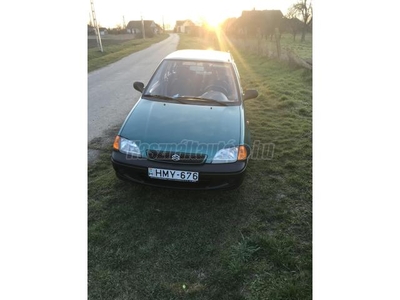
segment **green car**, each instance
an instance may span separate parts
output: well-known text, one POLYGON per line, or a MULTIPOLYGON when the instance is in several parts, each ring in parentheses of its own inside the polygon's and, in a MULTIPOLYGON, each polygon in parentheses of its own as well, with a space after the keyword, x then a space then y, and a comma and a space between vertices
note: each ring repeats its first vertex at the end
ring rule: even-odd
POLYGON ((186 189, 221 189, 236 188, 242 183, 249 158, 251 141, 245 115, 244 100, 258 97, 257 90, 242 91, 238 70, 230 53, 210 50, 179 50, 170 54, 162 60, 146 87, 140 82, 134 82, 134 88, 142 94, 140 98, 127 117, 114 141, 112 156, 112 164, 118 178, 128 181, 156 186, 186 189))

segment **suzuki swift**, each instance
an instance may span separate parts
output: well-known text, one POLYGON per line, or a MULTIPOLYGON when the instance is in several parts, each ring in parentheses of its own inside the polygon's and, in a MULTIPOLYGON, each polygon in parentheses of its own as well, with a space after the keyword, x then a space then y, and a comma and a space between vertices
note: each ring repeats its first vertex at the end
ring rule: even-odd
POLYGON ((170 54, 162 60, 146 86, 141 82, 134 82, 133 87, 142 94, 128 115, 114 141, 112 156, 112 164, 118 178, 132 182, 156 186, 186 189, 221 189, 236 188, 242 183, 249 158, 251 141, 245 113, 244 101, 259 96, 256 90, 242 90, 239 73, 232 56, 227 52, 208 50, 180 50, 170 54))

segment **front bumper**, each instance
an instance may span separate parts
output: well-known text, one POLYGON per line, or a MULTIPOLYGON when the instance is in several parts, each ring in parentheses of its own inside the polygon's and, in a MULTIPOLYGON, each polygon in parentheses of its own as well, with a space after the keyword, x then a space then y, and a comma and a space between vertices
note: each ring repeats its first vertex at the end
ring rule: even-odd
POLYGON ((127 159, 125 154, 113 150, 111 159, 113 167, 118 178, 132 182, 154 186, 169 188, 201 190, 220 189, 231 189, 240 186, 244 178, 247 161, 241 161, 233 163, 223 164, 204 164, 200 165, 180 164, 168 163, 152 161, 144 158, 127 159), (196 182, 185 182, 169 180, 155 179, 148 177, 148 167, 164 169, 182 170, 195 172, 199 172, 199 180, 196 182))

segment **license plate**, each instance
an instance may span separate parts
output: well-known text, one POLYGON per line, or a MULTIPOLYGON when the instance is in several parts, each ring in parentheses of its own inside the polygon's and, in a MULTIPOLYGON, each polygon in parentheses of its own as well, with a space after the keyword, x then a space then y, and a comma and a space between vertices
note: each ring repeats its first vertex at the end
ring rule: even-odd
POLYGON ((180 181, 193 182, 197 182, 199 178, 199 173, 197 172, 186 171, 176 170, 164 169, 152 168, 148 168, 148 177, 153 178, 167 180, 173 180, 180 181))

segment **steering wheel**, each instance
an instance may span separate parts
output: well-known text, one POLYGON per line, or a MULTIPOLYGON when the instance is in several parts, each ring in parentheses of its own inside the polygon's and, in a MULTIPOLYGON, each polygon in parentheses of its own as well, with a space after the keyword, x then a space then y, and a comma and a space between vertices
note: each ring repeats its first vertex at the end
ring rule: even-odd
POLYGON ((213 90, 213 91, 217 91, 222 93, 226 96, 228 96, 228 92, 227 89, 222 86, 218 85, 211 85, 207 86, 204 90, 206 92, 213 90))

